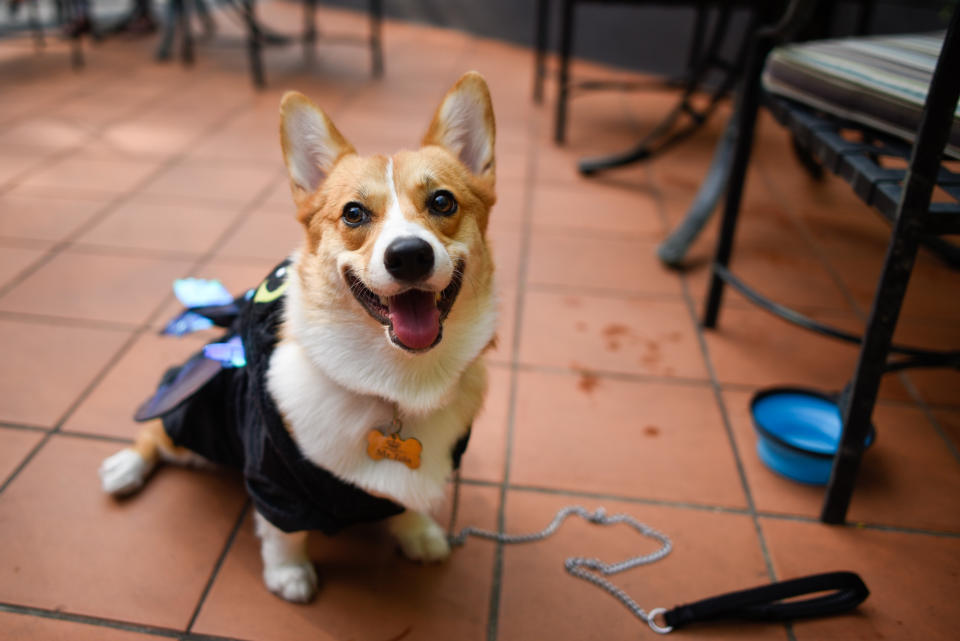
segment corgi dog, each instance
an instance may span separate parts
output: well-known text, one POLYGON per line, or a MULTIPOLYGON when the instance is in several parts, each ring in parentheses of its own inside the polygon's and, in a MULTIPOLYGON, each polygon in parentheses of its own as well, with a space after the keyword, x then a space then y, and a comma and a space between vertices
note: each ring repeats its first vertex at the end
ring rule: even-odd
MULTIPOLYGON (((451 552, 444 531, 428 514, 444 498, 447 481, 458 462, 487 389, 483 353, 493 343, 497 324, 493 263, 485 232, 495 199, 494 116, 488 87, 480 74, 470 71, 451 88, 438 107, 418 150, 361 157, 321 109, 300 93, 289 92, 282 98, 280 138, 298 219, 305 229, 304 243, 247 298, 237 298, 241 310, 230 331, 245 352, 245 366, 218 369, 187 398, 144 425, 133 445, 104 460, 99 472, 104 490, 113 495, 129 494, 141 486, 158 462, 227 464, 240 467, 253 502, 267 588, 284 599, 306 603, 317 593, 317 577, 306 548, 308 529, 332 533, 354 522, 384 519, 406 557, 419 561, 441 561, 451 552)), ((158 394, 210 365, 201 354, 163 378, 158 394)))

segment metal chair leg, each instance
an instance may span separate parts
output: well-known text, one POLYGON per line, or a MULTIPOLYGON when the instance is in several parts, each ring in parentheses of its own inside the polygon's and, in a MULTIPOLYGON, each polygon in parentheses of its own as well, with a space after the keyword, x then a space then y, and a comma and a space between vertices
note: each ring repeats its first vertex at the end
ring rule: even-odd
POLYGON ((44 31, 39 12, 38 4, 38 0, 30 0, 27 4, 28 19, 31 28, 36 50, 39 50, 45 47, 45 42, 44 31))
POLYGON ((556 104, 554 140, 556 144, 563 144, 565 140, 565 132, 567 113, 567 105, 569 97, 569 68, 573 34, 573 23, 575 12, 575 0, 563 0, 561 23, 560 64, 558 78, 557 100, 556 104))
POLYGON ((372 61, 372 73, 375 78, 379 78, 383 76, 384 70, 382 40, 382 28, 383 6, 382 0, 370 0, 370 42, 372 61))
POLYGON ((960 93, 960 78, 955 71, 960 61, 960 10, 955 8, 931 83, 903 187, 891 238, 853 379, 850 394, 843 411, 843 431, 838 451, 834 458, 830 481, 821 514, 821 520, 828 523, 843 523, 846 516, 881 378, 885 370, 891 342, 914 263, 919 243, 928 219, 933 190, 960 93))
POLYGON ((315 51, 317 38, 316 15, 316 8, 317 4, 316 0, 305 0, 304 5, 304 28, 303 45, 304 61, 307 66, 311 66, 315 61, 315 51))
POLYGON ((208 40, 212 38, 216 30, 216 24, 206 4, 206 0, 193 0, 193 6, 203 26, 203 39, 208 40))
POLYGON ((177 9, 178 15, 177 22, 181 40, 181 59, 183 64, 188 66, 193 64, 194 60, 194 56, 193 39, 189 13, 185 0, 173 0, 172 3, 177 9))
MULTIPOLYGON (((742 87, 735 113, 737 135, 726 193, 724 212, 713 263, 725 267, 729 265, 737 220, 755 131, 755 126, 761 99, 761 70, 767 53, 772 45, 767 39, 759 38, 748 55, 742 87)), ((715 328, 722 299, 724 282, 711 266, 711 277, 703 323, 705 328, 715 328)))
POLYGON ((549 25, 550 0, 536 0, 535 7, 535 32, 534 36, 535 48, 535 63, 533 95, 533 99, 536 104, 543 104, 543 93, 546 71, 546 59, 547 37, 549 25))
POLYGON ((873 307, 864 337, 857 366, 843 412, 843 432, 833 466, 821 514, 821 521, 836 524, 844 522, 856 479, 880 384, 900 310, 917 252, 919 240, 916 228, 899 230, 895 229, 875 297, 873 307))
POLYGON ((255 0, 242 0, 243 15, 247 26, 247 45, 253 84, 257 89, 261 89, 265 87, 265 82, 262 58, 262 47, 260 29, 255 16, 255 0))
POLYGON ((172 56, 173 43, 179 21, 179 10, 176 2, 172 1, 168 3, 166 20, 163 24, 161 38, 155 53, 155 59, 158 61, 168 61, 172 56))

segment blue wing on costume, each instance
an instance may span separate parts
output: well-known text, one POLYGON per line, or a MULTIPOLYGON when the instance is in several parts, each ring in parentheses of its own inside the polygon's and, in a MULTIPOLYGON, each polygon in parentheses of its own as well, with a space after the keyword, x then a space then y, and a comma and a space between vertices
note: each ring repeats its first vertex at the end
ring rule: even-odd
POLYGON ((234 298, 218 280, 211 280, 195 278, 175 279, 173 286, 174 292, 179 301, 187 308, 196 307, 226 305, 232 303, 234 298))
POLYGON ((198 353, 177 370, 171 381, 164 380, 157 389, 154 395, 139 407, 134 416, 135 421, 144 421, 159 417, 168 412, 193 395, 223 369, 220 362, 206 358, 202 353, 198 353))
POLYGON ((204 346, 203 353, 206 358, 212 360, 219 362, 223 367, 231 368, 244 367, 246 363, 245 355, 241 337, 234 335, 227 342, 211 343, 204 346))
POLYGON ((202 315, 190 310, 185 310, 181 314, 170 320, 164 328, 163 333, 167 335, 179 336, 213 327, 214 323, 209 317, 202 315))
POLYGON ((241 305, 252 295, 249 291, 240 297, 234 298, 218 280, 210 280, 190 278, 175 280, 173 287, 176 296, 186 309, 167 323, 162 334, 180 336, 215 326, 230 327, 240 313, 241 305))
MULTIPOLYGON (((172 369, 163 379, 152 397, 139 407, 134 417, 136 421, 145 421, 162 416, 189 398, 225 368, 238 368, 247 365, 242 340, 234 333, 229 338, 208 344, 179 368, 172 369)), ((174 291, 177 297, 187 308, 166 325, 163 334, 179 336, 215 326, 231 327, 239 314, 242 306, 252 295, 252 290, 235 299, 219 282, 191 278, 174 281, 174 291)))

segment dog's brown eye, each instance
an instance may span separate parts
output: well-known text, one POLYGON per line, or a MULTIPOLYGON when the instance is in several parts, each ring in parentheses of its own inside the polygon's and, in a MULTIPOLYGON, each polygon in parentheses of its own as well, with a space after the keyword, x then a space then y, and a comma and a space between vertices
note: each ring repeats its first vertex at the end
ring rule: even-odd
POLYGON ((457 211, 457 203, 453 195, 449 191, 441 190, 432 194, 428 201, 428 209, 434 214, 444 216, 449 216, 453 214, 457 211))
POLYGON ((369 221, 369 212, 361 205, 355 202, 350 202, 343 208, 342 219, 345 224, 351 227, 356 227, 369 221))

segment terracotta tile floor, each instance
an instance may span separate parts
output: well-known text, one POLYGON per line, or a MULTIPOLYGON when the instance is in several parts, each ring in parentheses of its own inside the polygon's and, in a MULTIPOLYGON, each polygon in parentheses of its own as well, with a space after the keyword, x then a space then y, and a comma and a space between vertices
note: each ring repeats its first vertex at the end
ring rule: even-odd
MULTIPOLYGON (((467 455, 458 511, 450 500, 438 516, 445 522, 517 531, 540 529, 565 504, 627 512, 673 537, 676 550, 660 563, 615 578, 645 607, 670 605, 770 580, 835 569, 859 571, 874 593, 856 615, 793 625, 711 625, 682 631, 680 638, 837 639, 954 639, 960 619, 960 373, 929 370, 886 380, 875 417, 880 439, 865 459, 846 528, 816 522, 822 491, 779 478, 758 462, 747 406, 754 389, 783 382, 837 389, 851 373, 856 350, 793 329, 729 294, 718 331, 702 332, 697 325, 714 228, 693 247, 687 272, 668 272, 653 257, 656 245, 684 213, 704 173, 729 106, 700 134, 653 163, 583 180, 573 168, 576 157, 623 149, 657 121, 675 97, 668 92, 594 94, 573 100, 566 148, 550 143, 551 109, 530 104, 531 52, 445 30, 389 21, 385 27, 386 77, 373 81, 363 49, 321 44, 316 69, 305 69, 298 49, 267 52, 268 90, 252 91, 241 50, 222 45, 237 31, 223 18, 214 45, 200 45, 194 69, 152 63, 151 42, 111 39, 87 50, 87 68, 74 74, 61 42, 37 56, 25 42, 0 41, 0 505, 0 639, 223 639, 436 640, 633 639, 652 634, 609 597, 563 573, 562 560, 571 554, 616 559, 653 549, 629 531, 572 522, 548 542, 514 548, 472 540, 445 565, 425 567, 403 561, 380 527, 366 527, 310 544, 321 578, 321 595, 309 606, 287 604, 266 592, 242 484, 235 475, 166 468, 136 497, 119 502, 101 495, 96 471, 99 461, 131 439, 137 429, 130 416, 164 367, 181 359, 211 334, 172 340, 155 333, 178 308, 168 284, 185 274, 220 279, 234 292, 253 285, 300 240, 276 140, 277 104, 284 88, 297 88, 319 101, 362 152, 413 145, 445 89, 466 69, 480 69, 490 81, 498 116, 498 198, 489 233, 498 265, 502 318, 499 347, 491 354, 490 392, 467 455)), ((815 316, 855 328, 862 325, 889 229, 837 180, 812 181, 793 160, 785 133, 764 116, 745 197, 735 267, 760 289, 815 316)), ((921 255, 897 335, 908 341, 960 347, 960 275, 921 255)), ((329 30, 366 33, 363 16, 325 9, 321 14, 329 30)), ((261 10, 270 25, 294 27, 300 18, 297 7, 273 1, 261 10)), ((614 73, 578 62, 577 73, 614 73)))

